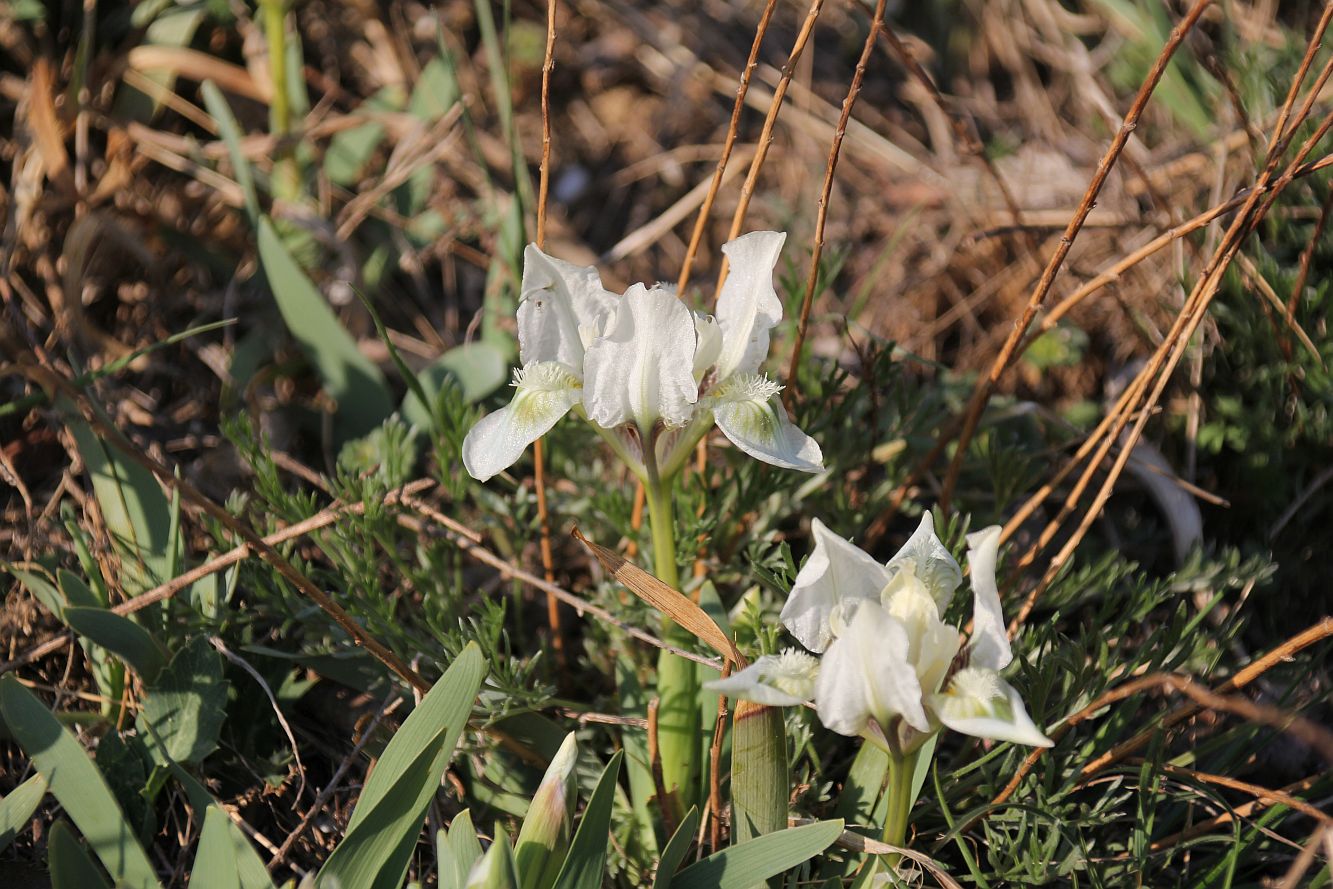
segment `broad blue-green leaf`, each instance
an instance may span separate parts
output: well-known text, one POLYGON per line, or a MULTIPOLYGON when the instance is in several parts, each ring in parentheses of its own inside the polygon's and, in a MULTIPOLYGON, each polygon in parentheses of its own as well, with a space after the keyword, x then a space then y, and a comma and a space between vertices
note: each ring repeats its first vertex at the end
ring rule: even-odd
MULTIPOLYGON (((453 378, 460 386, 464 400, 469 403, 474 403, 497 390, 506 382, 509 372, 509 359, 504 350, 492 344, 477 342, 453 348, 418 373, 417 380, 429 398, 434 400, 445 378, 453 378)), ((423 405, 414 392, 409 392, 402 403, 402 414, 409 423, 420 429, 428 429, 432 425, 429 405, 423 405)))
POLYGON ((889 755, 873 744, 865 743, 860 746, 835 807, 835 815, 850 824, 861 825, 870 824, 888 772, 889 755))
POLYGON ((66 603, 63 595, 57 587, 44 576, 35 572, 20 568, 6 563, 4 567, 11 574, 54 616, 63 619, 63 614, 66 603))
POLYGON ((175 654, 148 689, 138 721, 141 726, 151 729, 164 744, 166 757, 177 763, 197 763, 214 750, 225 714, 227 688, 221 658, 204 637, 196 636, 175 654))
POLYGON ((663 850, 653 882, 652 889, 668 889, 673 877, 688 853, 699 825, 700 815, 697 807, 691 807, 663 850))
POLYGON ((470 875, 465 889, 519 889, 517 868, 512 850, 502 825, 497 825, 495 831, 495 841, 470 875))
POLYGON ((95 608, 108 608, 108 603, 104 600, 77 575, 65 569, 60 569, 57 573, 58 584, 67 606, 95 608))
POLYGON ((64 616, 66 623, 77 633, 122 658, 147 683, 154 683, 167 661, 165 652, 145 629, 129 618, 99 607, 66 607, 64 616))
MULTIPOLYGON (((239 827, 228 818, 226 827, 232 845, 236 869, 241 889, 274 889, 274 885, 267 872, 265 865, 239 827)), ((177 763, 169 760, 150 735, 144 741, 153 751, 154 757, 165 762, 172 775, 181 786, 197 819, 202 818, 206 821, 209 810, 219 808, 219 804, 198 780, 177 763)))
POLYGON ((267 872, 265 864, 255 851, 249 840, 237 825, 229 820, 227 826, 228 833, 232 842, 240 885, 240 889, 276 889, 267 872))
POLYGON ((139 836, 149 836, 155 823, 155 815, 144 793, 149 784, 149 771, 152 767, 151 759, 140 739, 133 735, 111 730, 102 735, 94 755, 94 762, 120 806, 126 818, 139 836))
MULTIPOLYGON (((78 643, 88 657, 96 684, 103 697, 102 712, 108 714, 122 696, 125 671, 123 664, 113 656, 109 649, 99 644, 92 634, 70 625, 75 630, 78 643)), ((99 586, 95 591, 76 574, 61 568, 57 573, 60 596, 64 604, 58 615, 68 624, 68 611, 72 608, 90 608, 104 613, 107 606, 104 589, 99 586)))
POLYGON ((759 837, 716 853, 682 870, 671 882, 672 889, 747 889, 802 863, 828 848, 843 831, 842 820, 832 820, 788 829, 759 837))
POLYGON ((483 854, 468 810, 465 810, 454 818, 447 834, 442 830, 437 832, 436 840, 438 889, 464 889, 472 866, 483 854))
POLYGON ((237 183, 242 191, 246 213, 252 225, 258 225, 260 209, 252 171, 249 162, 241 151, 241 129, 225 97, 211 80, 205 80, 200 88, 206 108, 218 126, 218 130, 227 149, 237 183))
MULTIPOLYGON (((147 27, 142 42, 147 45, 175 47, 188 47, 199 25, 204 21, 207 11, 204 4, 179 4, 167 2, 137 4, 131 22, 136 28, 147 27)), ((163 99, 174 89, 177 73, 175 66, 163 66, 142 71, 143 78, 135 87, 119 90, 114 109, 118 118, 122 116, 143 120, 149 120, 160 108, 163 99)))
MULTIPOLYGON (((657 857, 658 844, 651 818, 656 790, 647 751, 646 733, 626 731, 622 737, 631 802, 630 808, 635 827, 634 836, 640 846, 637 852, 647 860, 657 857)), ((645 715, 647 696, 639 682, 632 660, 622 654, 616 661, 616 682, 619 699, 619 712, 628 715, 645 715)))
POLYGON ((425 64, 414 86, 408 105, 408 112, 426 122, 437 120, 459 99, 460 91, 453 70, 443 57, 437 55, 425 64))
POLYGON ((447 729, 446 746, 451 752, 465 726, 486 671, 485 661, 476 643, 469 643, 405 721, 385 748, 365 785, 349 822, 350 831, 384 796, 426 744, 432 743, 441 730, 447 729))
POLYGON ((91 480, 98 505, 109 532, 121 550, 121 582, 130 596, 138 595, 170 579, 172 524, 170 503, 152 473, 126 457, 75 414, 71 407, 68 422, 91 480))
POLYGON ((589 801, 571 844, 569 852, 555 882, 555 889, 597 889, 601 886, 605 868, 606 849, 610 833, 610 820, 623 753, 618 751, 607 764, 589 801))
POLYGON ((155 889, 159 886, 152 866, 104 780, 77 740, 63 728, 52 713, 12 676, 0 677, 0 713, 13 736, 48 783, 50 791, 82 834, 118 886, 128 889, 155 889))
POLYGON ((0 851, 2 851, 25 829, 45 794, 47 789, 46 781, 39 773, 29 778, 0 800, 0 851))
POLYGON ((382 889, 395 889, 400 886, 423 823, 430 798, 438 787, 447 759, 441 756, 447 732, 446 728, 420 749, 416 757, 398 773, 398 779, 355 825, 351 827, 320 870, 318 880, 321 885, 334 885, 382 889))
POLYGON ((395 889, 402 884, 427 809, 467 721, 485 673, 485 661, 475 643, 468 645, 389 741, 365 785, 347 826, 347 835, 321 871, 321 878, 329 874, 337 875, 344 885, 368 889, 395 889), (366 855, 376 860, 373 878, 364 882, 366 855), (342 852, 344 846, 355 839, 354 847, 370 850, 355 854, 342 852), (347 874, 359 877, 350 882, 347 874))
POLYGON ((229 820, 226 814, 214 804, 207 809, 189 884, 189 889, 241 889, 236 852, 228 828, 229 820))
POLYGON ((47 841, 48 863, 52 889, 112 889, 90 855, 66 823, 62 820, 52 825, 47 841))
POLYGON ((259 223, 258 244, 261 263, 278 307, 288 328, 318 372, 329 395, 337 401, 338 409, 335 418, 335 437, 340 442, 368 433, 387 416, 391 408, 389 391, 380 370, 360 352, 354 340, 339 321, 323 296, 288 252, 266 216, 259 223))
POLYGON ((914 804, 919 797, 930 770, 937 743, 941 733, 935 733, 917 751, 913 774, 910 806, 914 804))
MULTIPOLYGON (((384 139, 384 126, 376 121, 369 121, 356 127, 339 132, 332 137, 324 156, 324 171, 333 183, 344 186, 352 186, 361 179, 366 164, 384 139)), ((391 85, 382 88, 363 102, 355 111, 363 113, 377 111, 397 111, 403 104, 402 86, 391 85)))

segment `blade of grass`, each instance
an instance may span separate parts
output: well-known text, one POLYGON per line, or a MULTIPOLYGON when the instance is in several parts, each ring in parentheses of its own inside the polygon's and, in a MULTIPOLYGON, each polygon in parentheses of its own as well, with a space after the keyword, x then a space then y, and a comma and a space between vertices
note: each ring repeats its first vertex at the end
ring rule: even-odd
POLYGON ((47 785, 45 778, 39 773, 29 778, 0 800, 0 852, 9 846, 20 832, 24 830, 46 793, 47 785))
POLYGON ((591 796, 555 884, 555 889, 599 889, 604 878, 606 853, 610 829, 610 820, 617 782, 624 753, 617 751, 606 766, 591 796))
POLYGON ((90 855, 79 841, 70 827, 62 820, 56 822, 51 828, 47 842, 47 865, 49 870, 51 889, 112 889, 90 855))
POLYGON ((210 805, 207 809, 189 884, 189 889, 241 889, 235 850, 228 830, 229 820, 219 807, 210 805))
POLYGON ((835 842, 843 832, 843 821, 831 820, 787 829, 760 837, 716 853, 682 870, 671 882, 672 889, 747 889, 802 863, 823 851, 835 842))
POLYGON ((8 729, 48 783, 50 791, 85 838, 118 885, 134 889, 160 889, 153 867, 103 777, 79 743, 44 705, 12 676, 0 677, 0 712, 8 729))

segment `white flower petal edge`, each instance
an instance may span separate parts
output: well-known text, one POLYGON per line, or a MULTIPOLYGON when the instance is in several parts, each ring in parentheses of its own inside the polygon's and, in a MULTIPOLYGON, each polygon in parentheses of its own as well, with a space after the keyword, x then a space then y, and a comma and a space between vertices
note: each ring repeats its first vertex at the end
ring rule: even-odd
POLYGON ((816 708, 821 722, 831 730, 849 736, 865 735, 880 736, 889 731, 894 716, 901 715, 906 723, 924 733, 930 730, 922 701, 922 693, 915 669, 908 660, 909 642, 905 628, 882 608, 867 606, 857 609, 844 633, 832 642, 822 659, 815 694, 816 708))
POLYGON ((590 420, 607 430, 634 421, 644 433, 651 432, 659 418, 669 426, 682 426, 690 420, 699 391, 693 375, 696 335, 693 313, 668 289, 637 284, 629 288, 616 309, 605 335, 594 341, 587 351, 584 366, 584 401, 590 420))
POLYGON ((512 465, 521 457, 527 446, 550 430, 581 398, 581 384, 578 378, 568 367, 556 362, 537 362, 515 371, 512 384, 516 391, 510 404, 478 421, 468 433, 463 444, 462 455, 465 468, 475 478, 483 482, 512 465))
POLYGON ((782 319, 782 305, 773 286, 773 272, 786 237, 785 233, 761 231, 747 234, 723 245, 722 250, 728 260, 729 270, 717 303, 717 319, 722 332, 722 348, 717 363, 718 379, 725 379, 735 373, 752 373, 758 370, 769 350, 769 330, 782 319))
POLYGON ((930 704, 940 722, 951 729, 972 736, 1039 747, 1053 747, 1053 742, 1040 731, 1030 718, 1017 691, 993 671, 974 667, 958 671, 943 694, 931 696, 930 704))
POLYGON ((974 595, 973 628, 970 644, 971 653, 970 662, 972 666, 993 670, 1001 670, 1012 661, 1013 657, 1003 616, 995 574, 1001 527, 992 526, 968 535, 968 558, 974 595))
POLYGON ((615 310, 618 296, 605 290, 595 268, 579 266, 547 255, 532 243, 524 250, 524 262, 517 316, 521 364, 526 365, 539 361, 560 361, 580 374, 585 349, 615 310))
POLYGON ((742 373, 731 376, 713 390, 709 399, 716 424, 734 445, 752 457, 779 467, 815 473, 823 470, 822 453, 819 444, 791 423, 776 396, 781 387, 758 374, 742 373))
POLYGON ((927 509, 923 514, 917 529, 899 551, 887 562, 887 567, 892 568, 897 564, 909 559, 915 563, 915 570, 940 608, 945 608, 962 581, 962 570, 934 531, 932 514, 927 509))
POLYGON ((880 592, 890 578, 889 572, 865 552, 829 530, 819 518, 811 520, 815 547, 799 572, 780 616, 781 621, 797 640, 815 654, 824 652, 834 637, 830 622, 835 609, 846 599, 877 600, 880 592))
POLYGON ((794 706, 812 698, 820 664, 816 658, 794 649, 787 649, 779 655, 765 655, 745 669, 726 678, 705 683, 704 688, 732 697, 768 706, 794 706))

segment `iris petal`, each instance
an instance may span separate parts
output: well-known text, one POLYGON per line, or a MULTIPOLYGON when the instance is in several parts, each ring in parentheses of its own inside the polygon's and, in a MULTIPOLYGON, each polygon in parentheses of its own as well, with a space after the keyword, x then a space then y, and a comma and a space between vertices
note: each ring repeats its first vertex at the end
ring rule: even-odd
POLYGON ((556 362, 537 362, 526 366, 514 373, 515 394, 509 405, 483 418, 474 425, 465 438, 462 453, 465 468, 476 480, 485 481, 515 463, 522 455, 527 446, 552 428, 580 400, 581 384, 578 378, 568 367, 556 362))
POLYGON ((823 471, 822 452, 817 442, 791 423, 776 396, 781 387, 757 374, 737 374, 725 380, 709 394, 716 424, 731 442, 750 456, 779 467, 809 472, 823 471))
POLYGON ((814 549, 799 572, 781 614, 782 622, 797 640, 809 650, 820 654, 828 647, 834 636, 831 619, 841 603, 853 600, 875 601, 889 578, 887 570, 862 550, 831 531, 817 518, 812 521, 814 549))

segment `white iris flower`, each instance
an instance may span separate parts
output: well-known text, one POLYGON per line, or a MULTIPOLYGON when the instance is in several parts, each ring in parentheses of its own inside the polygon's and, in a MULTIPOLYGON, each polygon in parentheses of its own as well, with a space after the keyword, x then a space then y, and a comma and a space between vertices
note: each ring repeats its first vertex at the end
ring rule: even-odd
POLYGON ((812 472, 824 469, 819 445, 792 424, 776 397, 781 388, 758 372, 769 347, 769 330, 781 320, 782 307, 773 286, 773 271, 786 235, 755 231, 723 246, 731 268, 719 297, 716 317, 691 311, 667 285, 633 285, 621 297, 605 290, 595 269, 557 260, 530 244, 525 251, 518 320, 521 368, 515 371, 512 403, 478 422, 465 439, 462 458, 471 476, 484 481, 515 463, 527 447, 572 409, 585 416, 642 479, 650 462, 658 478, 669 478, 683 465, 692 447, 714 422, 738 449, 775 466, 812 472))
MULTIPOLYGON (((957 629, 944 623, 940 616, 962 581, 961 569, 935 534, 930 513, 926 511, 916 532, 889 562, 882 566, 865 552, 836 535, 816 519, 813 524, 815 548, 798 575, 781 617, 785 626, 807 649, 824 655, 819 662, 802 662, 804 683, 813 685, 814 707, 825 726, 847 736, 863 736, 895 755, 909 754, 943 727, 979 737, 1047 747, 1053 743, 1033 724, 1017 692, 999 674, 1013 659, 1004 623, 995 575, 1000 528, 990 527, 967 536, 974 603, 972 637, 964 643, 957 629)), ((774 691, 798 687, 790 676, 762 657, 753 667, 707 687, 735 696, 776 705, 787 704, 774 691)))

